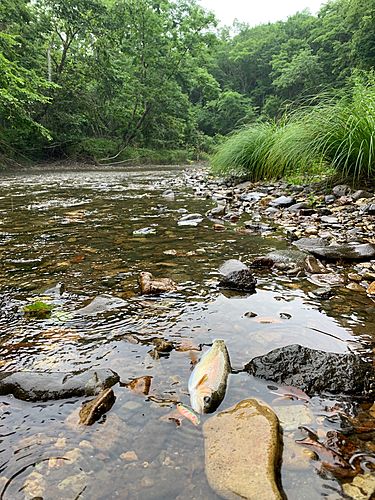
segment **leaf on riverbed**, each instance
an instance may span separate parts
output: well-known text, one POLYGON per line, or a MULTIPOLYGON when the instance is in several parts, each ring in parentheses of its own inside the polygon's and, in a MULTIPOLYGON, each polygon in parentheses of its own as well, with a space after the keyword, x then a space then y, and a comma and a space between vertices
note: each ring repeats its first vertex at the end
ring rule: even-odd
POLYGON ((150 376, 143 376, 134 379, 129 382, 130 383, 121 384, 121 386, 124 386, 129 389, 133 391, 134 393, 139 394, 148 395, 150 391, 152 379, 154 377, 150 376))
POLYGON ((82 254, 80 255, 75 256, 70 259, 70 262, 74 264, 82 262, 86 258, 85 255, 82 254))

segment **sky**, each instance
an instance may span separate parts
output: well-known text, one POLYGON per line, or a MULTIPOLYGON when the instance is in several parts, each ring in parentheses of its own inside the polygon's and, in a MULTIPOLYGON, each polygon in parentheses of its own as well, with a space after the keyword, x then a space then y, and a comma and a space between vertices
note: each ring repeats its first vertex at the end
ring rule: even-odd
POLYGON ((201 6, 215 13, 222 25, 231 25, 235 19, 241 22, 247 23, 251 26, 279 20, 283 20, 299 11, 308 8, 311 13, 315 14, 326 0, 198 0, 201 6))

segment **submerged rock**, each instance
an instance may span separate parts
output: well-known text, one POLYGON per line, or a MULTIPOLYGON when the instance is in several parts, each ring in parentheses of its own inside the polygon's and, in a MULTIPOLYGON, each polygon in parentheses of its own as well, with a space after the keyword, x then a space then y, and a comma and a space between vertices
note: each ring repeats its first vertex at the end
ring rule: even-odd
POLYGON ((109 411, 112 407, 116 399, 116 398, 112 389, 110 388, 104 390, 93 400, 84 403, 79 413, 80 423, 86 425, 91 425, 101 417, 105 413, 109 411))
POLYGON ((48 373, 40 372, 4 372, 0 374, 0 395, 6 395, 11 394, 18 399, 30 401, 42 401, 68 398, 73 397, 94 396, 100 393, 104 389, 111 387, 119 381, 118 374, 109 369, 99 369, 97 370, 88 370, 79 374, 59 372, 48 373))
POLYGON ((360 356, 352 353, 348 354, 341 354, 321 351, 294 344, 274 350, 265 355, 254 358, 244 367, 245 371, 255 376, 282 384, 294 386, 304 391, 309 395, 318 395, 322 393, 330 393, 354 396, 360 399, 369 399, 375 395, 375 375, 371 364, 362 360, 360 356))
POLYGON ((222 497, 228 499, 278 500, 282 498, 277 483, 281 450, 278 420, 271 408, 254 399, 242 401, 235 406, 208 419, 203 426, 205 449, 205 471, 210 486, 222 497))
POLYGON ((151 294, 155 295, 176 290, 177 288, 176 284, 169 278, 154 278, 152 274, 148 272, 141 272, 139 277, 139 281, 141 289, 141 294, 151 294))
POLYGON ((249 269, 241 269, 243 270, 234 271, 228 274, 219 282, 219 286, 230 289, 250 292, 254 292, 257 283, 256 279, 250 271, 249 269))
POLYGON ((104 294, 94 298, 89 304, 73 312, 77 315, 87 316, 91 316, 111 310, 118 308, 124 307, 127 303, 126 301, 120 298, 109 295, 104 294))

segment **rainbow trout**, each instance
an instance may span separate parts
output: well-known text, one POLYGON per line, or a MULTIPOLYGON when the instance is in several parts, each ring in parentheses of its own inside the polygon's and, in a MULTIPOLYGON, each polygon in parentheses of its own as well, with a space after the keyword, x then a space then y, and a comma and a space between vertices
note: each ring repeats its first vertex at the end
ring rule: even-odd
POLYGON ((228 375, 231 371, 231 367, 229 355, 224 340, 215 340, 211 348, 205 352, 191 374, 188 385, 192 408, 198 413, 210 413, 216 410, 222 401, 225 395, 228 375))

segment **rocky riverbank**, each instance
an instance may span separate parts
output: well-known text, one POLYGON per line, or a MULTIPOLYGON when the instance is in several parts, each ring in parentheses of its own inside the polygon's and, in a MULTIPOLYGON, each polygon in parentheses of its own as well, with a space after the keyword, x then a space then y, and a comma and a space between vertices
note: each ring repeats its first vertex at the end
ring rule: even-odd
POLYGON ((206 169, 200 168, 185 173, 185 181, 193 190, 196 196, 212 199, 217 205, 205 214, 214 221, 214 229, 225 230, 227 224, 237 224, 236 230, 250 234, 259 234, 263 236, 284 239, 290 243, 290 251, 283 254, 276 252, 258 260, 254 267, 273 267, 295 275, 307 274, 310 280, 325 289, 325 296, 329 297, 329 290, 334 286, 343 286, 355 292, 368 294, 370 298, 375 299, 375 194, 373 190, 353 189, 348 185, 342 184, 333 186, 291 185, 281 181, 272 183, 235 182, 210 177, 206 169))

